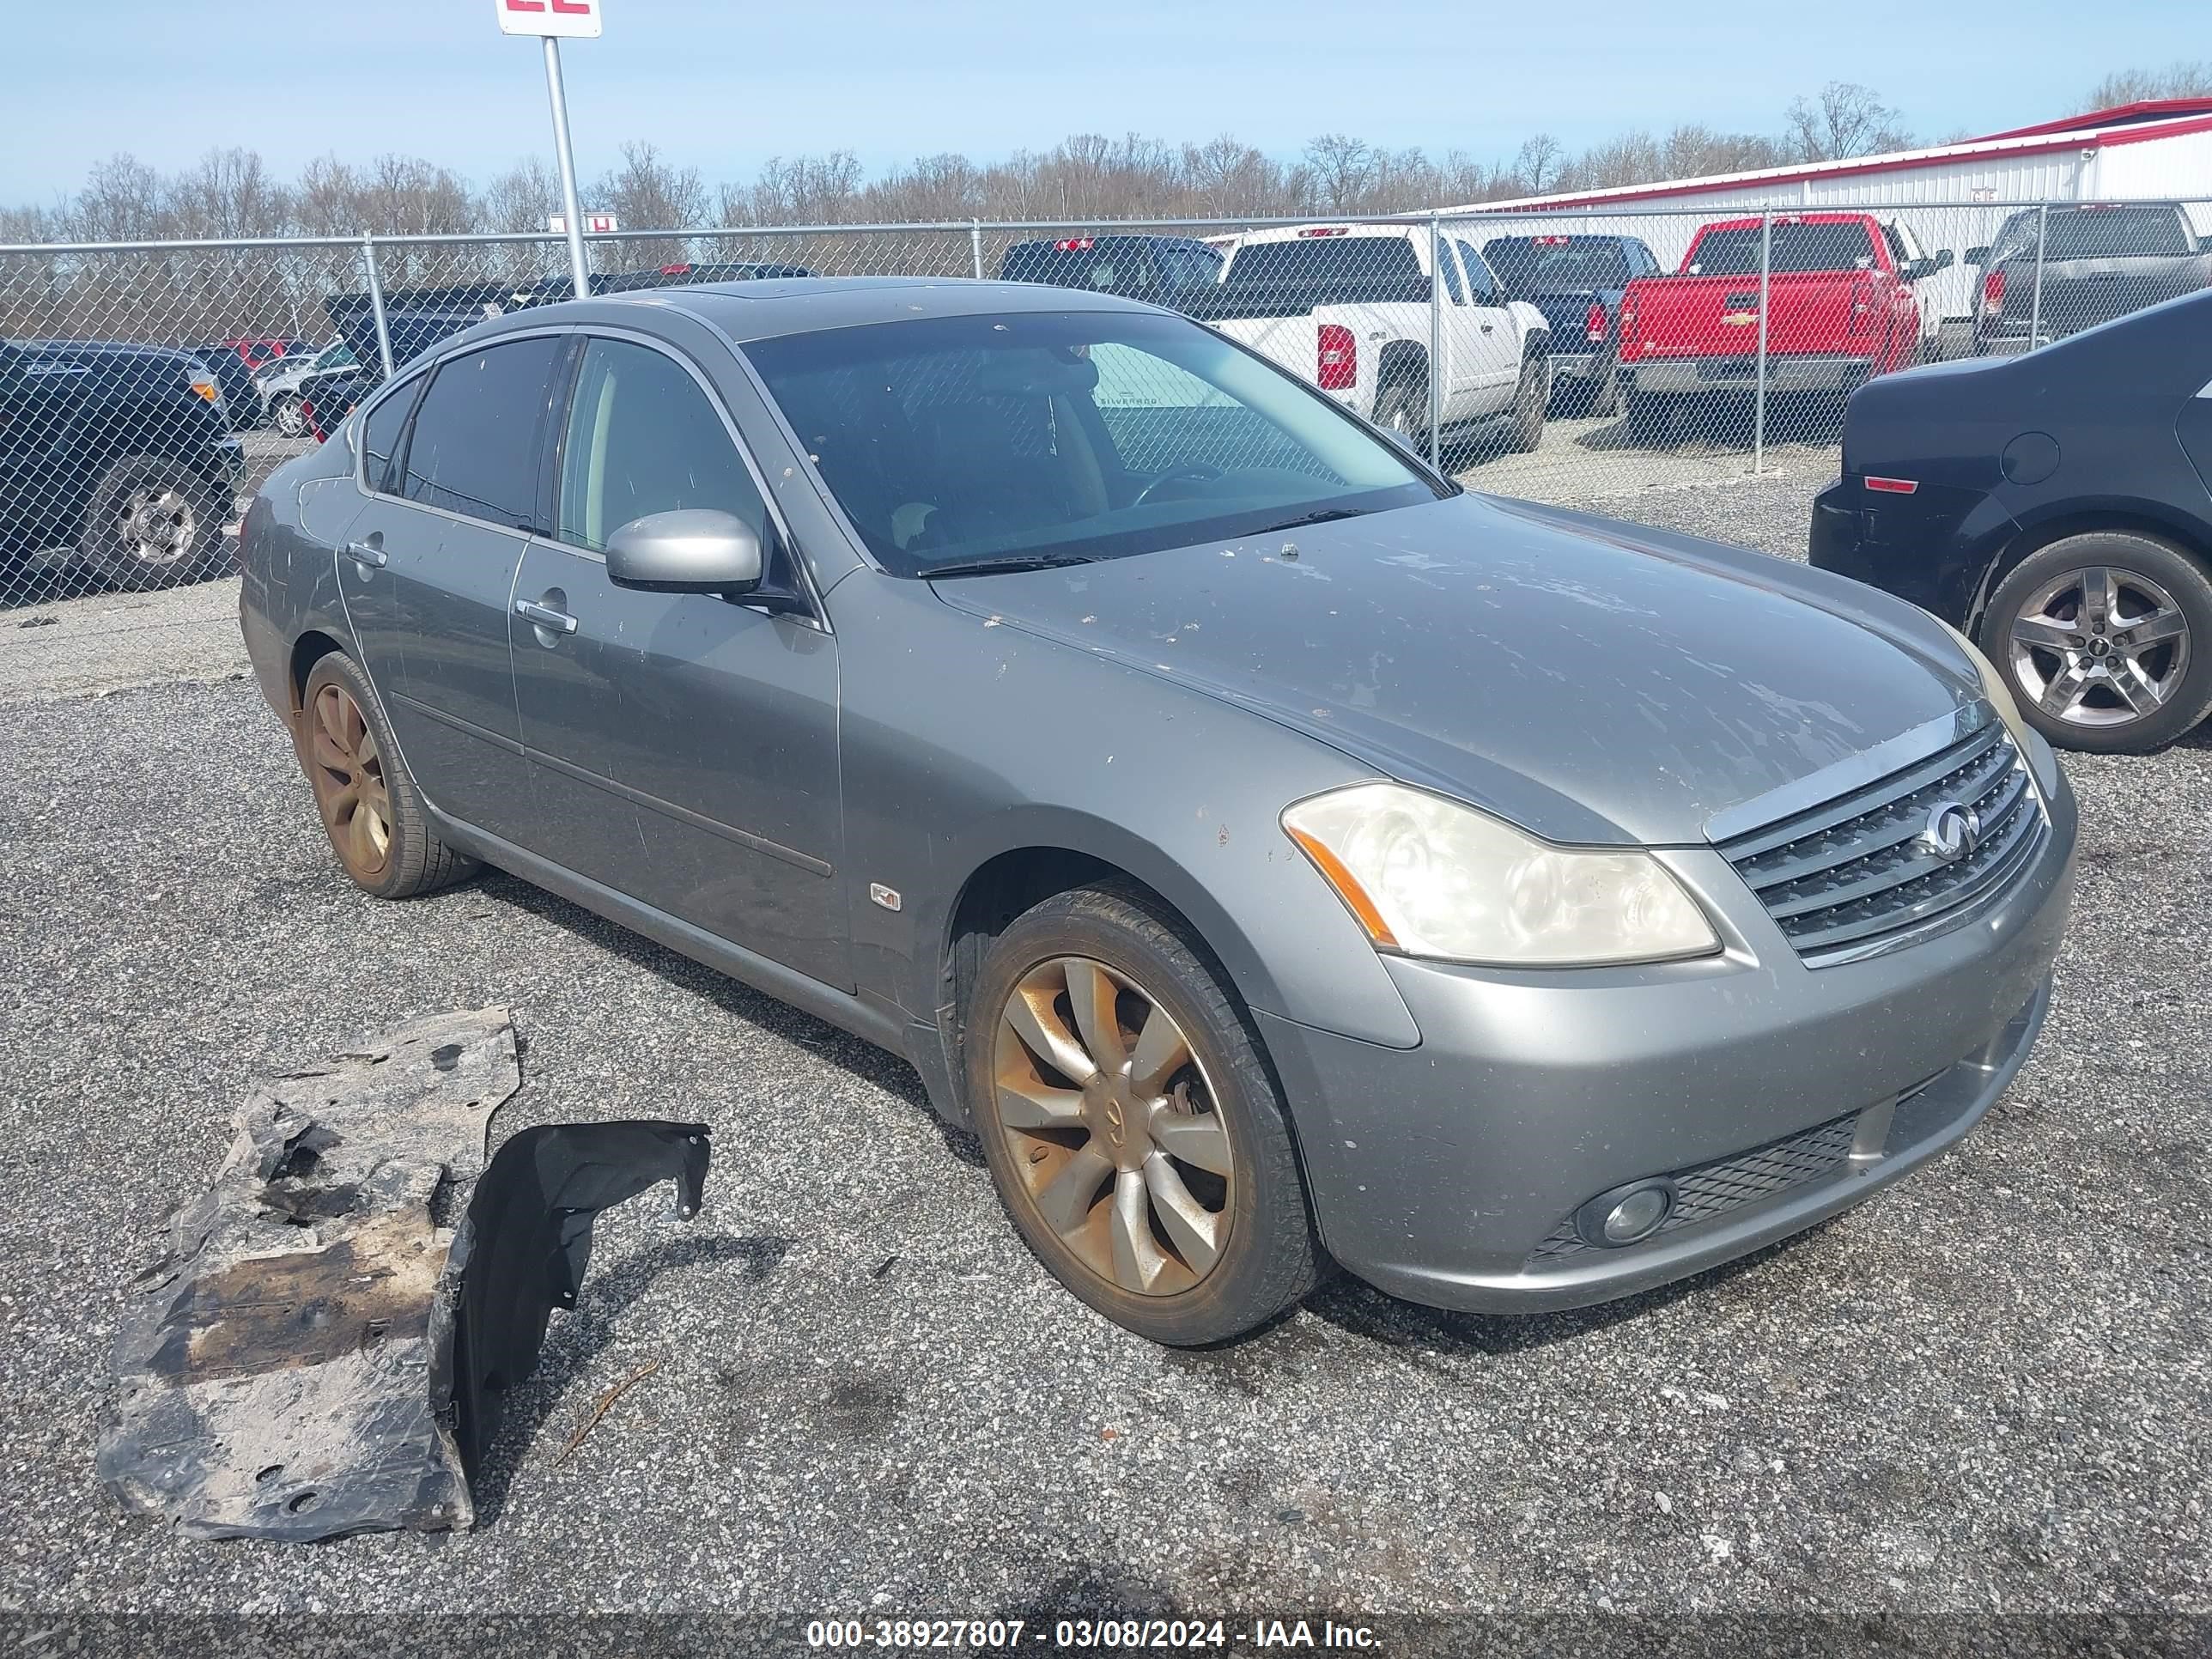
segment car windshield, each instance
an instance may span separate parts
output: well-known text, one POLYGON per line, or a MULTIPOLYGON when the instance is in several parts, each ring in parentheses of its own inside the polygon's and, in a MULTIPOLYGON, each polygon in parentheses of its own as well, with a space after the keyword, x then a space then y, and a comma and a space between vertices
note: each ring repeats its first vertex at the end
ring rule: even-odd
POLYGON ((1564 237, 1500 238, 1485 244, 1484 255, 1510 291, 1517 295, 1579 291, 1623 287, 1627 278, 1626 257, 1620 242, 1608 237, 1564 237))
POLYGON ((985 561, 1104 559, 1251 534, 1322 515, 1348 516, 1432 500, 1447 492, 1372 430, 1218 334, 1181 318, 1130 312, 1013 313, 922 319, 805 333, 754 342, 744 348, 840 505, 880 564, 905 577, 985 561))
MULTIPOLYGON (((1868 270, 1875 264, 1873 248, 1866 226, 1858 222, 1829 223, 1778 222, 1771 226, 1771 270, 1781 274, 1868 270)), ((1752 226, 1707 232, 1696 244, 1694 260, 1685 268, 1686 275, 1728 276, 1757 275, 1761 268, 1762 227, 1752 226)))

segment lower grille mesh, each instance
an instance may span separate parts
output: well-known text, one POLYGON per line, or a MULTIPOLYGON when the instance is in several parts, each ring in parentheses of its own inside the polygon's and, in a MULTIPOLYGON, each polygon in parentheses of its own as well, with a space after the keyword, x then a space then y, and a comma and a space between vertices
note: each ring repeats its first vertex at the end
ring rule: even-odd
MULTIPOLYGON (((1702 1222, 1778 1194, 1829 1178, 1844 1169, 1852 1145, 1860 1113, 1855 1112, 1746 1152, 1673 1173, 1679 1195, 1676 1207, 1655 1237, 1702 1222)), ((1592 1249, 1581 1239, 1571 1215, 1530 1253, 1531 1264, 1543 1264, 1592 1249)))

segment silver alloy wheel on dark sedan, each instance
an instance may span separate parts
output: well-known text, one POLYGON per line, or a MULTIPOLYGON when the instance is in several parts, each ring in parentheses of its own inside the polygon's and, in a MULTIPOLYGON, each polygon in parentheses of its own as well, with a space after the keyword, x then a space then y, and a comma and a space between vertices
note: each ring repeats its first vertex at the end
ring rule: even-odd
POLYGON ((2202 720, 2212 702, 2212 674, 2207 672, 2206 629, 2212 626, 2212 582, 2191 556, 2161 541, 2133 532, 2094 532, 2064 538, 2030 555, 2006 577, 1992 597, 1980 631, 1989 654, 2000 666, 2024 713, 2056 744, 2087 750, 2136 753, 2171 742, 2202 720))

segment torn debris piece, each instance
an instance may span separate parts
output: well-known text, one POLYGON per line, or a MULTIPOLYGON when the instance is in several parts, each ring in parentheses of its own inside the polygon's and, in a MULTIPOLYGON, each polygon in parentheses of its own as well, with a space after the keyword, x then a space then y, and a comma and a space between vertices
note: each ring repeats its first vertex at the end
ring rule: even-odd
POLYGON ((439 1305, 441 1328, 435 1345, 444 1369, 433 1382, 439 1394, 453 1400, 454 1431, 465 1468, 472 1477, 495 1427, 501 1395, 533 1371, 553 1309, 574 1307, 584 1278, 596 1215, 666 1179, 677 1183, 677 1216, 688 1221, 701 1207, 710 1152, 707 1125, 639 1121, 538 1127, 522 1130, 501 1146, 477 1185, 447 1260, 439 1305))
POLYGON ((170 1519, 186 1536, 310 1540, 365 1530, 460 1528, 474 1522, 468 1480, 489 1413, 481 1390, 519 1381, 532 1367, 551 1305, 574 1305, 596 1211, 675 1176, 682 1214, 696 1213, 709 1151, 702 1125, 597 1124, 523 1131, 485 1169, 483 1153, 489 1116, 520 1085, 514 1038, 505 1009, 493 1008, 414 1021, 325 1066, 287 1072, 255 1091, 237 1115, 238 1133, 208 1191, 172 1216, 165 1258, 127 1290, 115 1346, 118 1398, 96 1449, 97 1472, 129 1508, 170 1519), (472 1178, 486 1172, 459 1241, 434 1222, 432 1206, 443 1180, 472 1178), (456 1364, 456 1334, 470 1345, 456 1364))

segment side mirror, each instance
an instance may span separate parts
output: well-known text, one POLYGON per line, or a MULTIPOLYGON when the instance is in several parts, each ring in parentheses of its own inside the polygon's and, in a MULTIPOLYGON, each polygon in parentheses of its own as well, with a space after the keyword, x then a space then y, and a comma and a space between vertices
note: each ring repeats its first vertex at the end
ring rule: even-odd
POLYGON ((757 588, 763 579, 763 549, 755 531, 735 515, 716 509, 679 509, 643 516, 621 526, 609 538, 605 552, 609 579, 617 586, 654 592, 744 594, 757 588))
POLYGON ((1964 264, 1978 267, 1987 264, 1990 250, 1989 245, 1978 245, 1967 249, 1964 257, 1964 264))
POLYGON ((1948 248, 1940 251, 1933 258, 1933 270, 1939 272, 1952 268, 1954 263, 1954 252, 1948 248))

